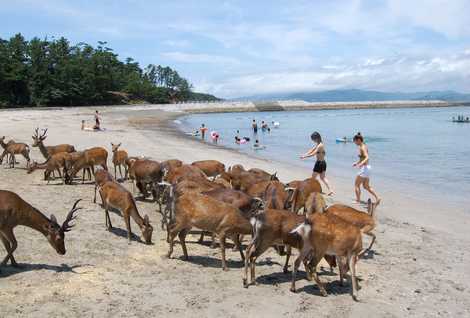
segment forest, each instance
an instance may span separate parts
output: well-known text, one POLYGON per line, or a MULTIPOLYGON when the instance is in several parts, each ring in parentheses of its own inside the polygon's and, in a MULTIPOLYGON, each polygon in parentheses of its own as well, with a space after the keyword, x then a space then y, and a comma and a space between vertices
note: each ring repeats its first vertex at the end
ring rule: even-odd
POLYGON ((107 47, 107 43, 99 41, 97 47, 84 43, 80 43, 73 45, 63 37, 56 39, 40 39, 36 37, 28 41, 19 33, 7 40, 0 38, 0 107, 70 106, 124 104, 129 103, 171 103, 188 101, 217 100, 215 96, 193 92, 192 84, 175 70, 167 66, 151 64, 143 68, 136 61, 129 57, 121 61, 111 48, 107 47))

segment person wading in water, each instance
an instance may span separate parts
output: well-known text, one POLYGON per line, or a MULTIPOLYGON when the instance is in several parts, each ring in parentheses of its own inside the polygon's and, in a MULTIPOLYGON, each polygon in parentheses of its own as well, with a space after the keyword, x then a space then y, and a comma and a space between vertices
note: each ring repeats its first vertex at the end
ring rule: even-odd
POLYGON ((381 201, 381 200, 375 191, 370 185, 370 174, 371 168, 369 160, 369 154, 367 145, 364 143, 364 139, 362 135, 358 132, 353 138, 353 142, 358 146, 359 150, 359 160, 352 165, 360 169, 356 177, 355 182, 355 194, 357 203, 361 203, 360 197, 361 195, 361 186, 372 195, 375 199, 378 205, 381 201))
POLYGON ((322 141, 321 135, 317 132, 315 132, 311 135, 311 139, 316 145, 312 148, 306 153, 300 157, 302 160, 311 157, 316 156, 316 161, 314 166, 313 171, 312 177, 315 179, 319 177, 321 181, 325 184, 328 190, 328 195, 333 195, 334 193, 326 177, 326 173, 327 165, 325 159, 326 154, 325 147, 322 141))

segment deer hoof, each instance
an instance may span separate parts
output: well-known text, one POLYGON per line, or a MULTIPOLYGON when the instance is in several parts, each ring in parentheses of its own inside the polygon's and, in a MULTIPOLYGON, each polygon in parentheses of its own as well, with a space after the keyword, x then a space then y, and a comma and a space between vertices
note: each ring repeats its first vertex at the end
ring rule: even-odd
POLYGON ((291 287, 290 290, 292 293, 296 293, 297 292, 295 288, 291 287))

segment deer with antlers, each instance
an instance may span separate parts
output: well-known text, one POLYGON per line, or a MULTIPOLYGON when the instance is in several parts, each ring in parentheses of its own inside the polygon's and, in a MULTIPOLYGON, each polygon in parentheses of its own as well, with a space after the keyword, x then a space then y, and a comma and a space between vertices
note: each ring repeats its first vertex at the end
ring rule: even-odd
POLYGON ((69 144, 62 144, 54 146, 46 146, 44 145, 44 141, 47 137, 47 129, 43 129, 41 134, 39 134, 39 128, 36 128, 33 137, 32 135, 33 142, 32 147, 39 147, 39 149, 44 158, 47 159, 51 156, 57 153, 65 152, 68 153, 74 152, 76 151, 74 146, 69 144))
POLYGON ((69 223, 76 218, 76 212, 81 208, 77 208, 78 200, 74 203, 72 208, 67 215, 65 220, 62 225, 59 225, 55 216, 51 214, 50 218, 47 217, 37 209, 32 206, 15 193, 10 191, 0 190, 0 237, 7 252, 6 256, 0 264, 0 265, 5 266, 9 260, 12 266, 18 266, 13 254, 17 247, 17 241, 13 231, 16 226, 20 225, 29 227, 36 230, 44 235, 48 240, 51 246, 56 250, 58 254, 63 255, 67 252, 64 243, 65 233, 71 230, 73 226, 69 223))
POLYGON ((115 144, 111 143, 113 156, 112 160, 114 167, 114 177, 116 180, 117 176, 117 168, 119 168, 119 170, 121 178, 123 177, 121 167, 124 166, 125 171, 125 175, 124 179, 127 179, 128 175, 128 170, 127 166, 126 161, 128 157, 128 153, 124 150, 120 150, 121 143, 117 144, 115 144))
POLYGON ((28 145, 24 143, 17 143, 11 140, 7 143, 5 143, 5 136, 1 137, 0 138, 0 145, 5 149, 0 157, 0 165, 3 161, 3 158, 8 155, 10 155, 10 158, 9 163, 11 168, 14 168, 15 162, 15 155, 17 154, 21 154, 26 159, 27 163, 27 167, 29 167, 30 162, 30 158, 29 153, 30 153, 30 149, 28 145))

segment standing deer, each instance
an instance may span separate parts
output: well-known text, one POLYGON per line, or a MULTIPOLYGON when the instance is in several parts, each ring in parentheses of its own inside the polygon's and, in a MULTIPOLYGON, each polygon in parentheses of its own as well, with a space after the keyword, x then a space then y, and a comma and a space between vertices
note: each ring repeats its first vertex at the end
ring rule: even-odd
POLYGON ((114 179, 111 174, 107 171, 103 169, 97 169, 94 174, 95 180, 94 196, 93 203, 96 203, 96 196, 98 188, 102 186, 107 182, 110 181, 114 181, 114 179))
POLYGON ((10 159, 9 163, 11 168, 14 168, 15 162, 15 155, 17 154, 21 154, 26 159, 27 163, 27 167, 29 167, 30 162, 30 158, 29 153, 30 153, 30 149, 28 145, 24 143, 18 143, 11 141, 7 143, 4 142, 5 138, 5 136, 4 136, 0 138, 0 144, 4 149, 4 150, 0 158, 0 165, 3 161, 3 158, 8 154, 10 155, 10 159))
POLYGON ((44 141, 47 137, 47 129, 43 129, 42 134, 39 134, 39 128, 36 128, 33 137, 32 135, 33 142, 32 147, 39 147, 39 149, 44 158, 47 159, 52 155, 57 154, 55 153, 65 152, 69 153, 74 152, 76 151, 74 146, 72 145, 66 144, 62 144, 54 146, 46 146, 44 145, 44 141))
POLYGON ((99 189, 105 211, 105 220, 107 229, 111 231, 112 226, 109 214, 109 208, 113 208, 119 210, 123 215, 127 230, 128 241, 131 242, 132 233, 131 231, 130 218, 132 217, 134 221, 138 224, 142 232, 142 237, 146 244, 151 244, 153 228, 150 224, 148 215, 145 215, 143 219, 139 213, 134 199, 131 193, 121 185, 113 181, 107 181, 99 189))
MULTIPOLYGON (((78 158, 69 171, 67 171, 67 183, 71 183, 71 182, 76 175, 79 170, 86 168, 90 168, 94 175, 94 166, 101 166, 104 170, 108 170, 107 165, 107 161, 108 153, 105 148, 99 147, 94 147, 83 151, 82 155, 78 158)), ((85 174, 81 182, 84 183, 85 174)))
POLYGON ((113 155, 112 160, 114 167, 114 178, 117 179, 116 172, 117 174, 117 168, 119 168, 119 170, 121 178, 123 177, 122 173, 121 166, 124 166, 125 171, 125 175, 124 179, 127 179, 128 175, 128 170, 127 166, 126 161, 128 157, 128 153, 124 150, 118 150, 122 143, 116 144, 111 143, 113 155))
POLYGON ((65 168, 66 162, 66 157, 69 153, 61 152, 62 153, 57 153, 49 157, 44 163, 40 164, 35 161, 31 164, 27 171, 28 175, 29 174, 38 169, 45 169, 44 174, 44 179, 49 183, 51 175, 56 171, 58 172, 60 178, 65 182, 65 175, 62 179, 61 169, 65 168))
POLYGON ((17 242, 13 230, 16 226, 21 225, 29 227, 38 231, 44 235, 48 240, 50 244, 60 255, 64 255, 66 251, 64 243, 65 232, 70 231, 73 225, 68 224, 77 217, 74 213, 80 209, 76 207, 80 200, 76 201, 71 209, 62 225, 58 225, 56 217, 52 214, 49 218, 25 201, 15 193, 8 191, 0 190, 0 237, 7 252, 6 256, 0 264, 3 266, 10 260, 12 266, 18 266, 13 254, 17 247, 17 242))

